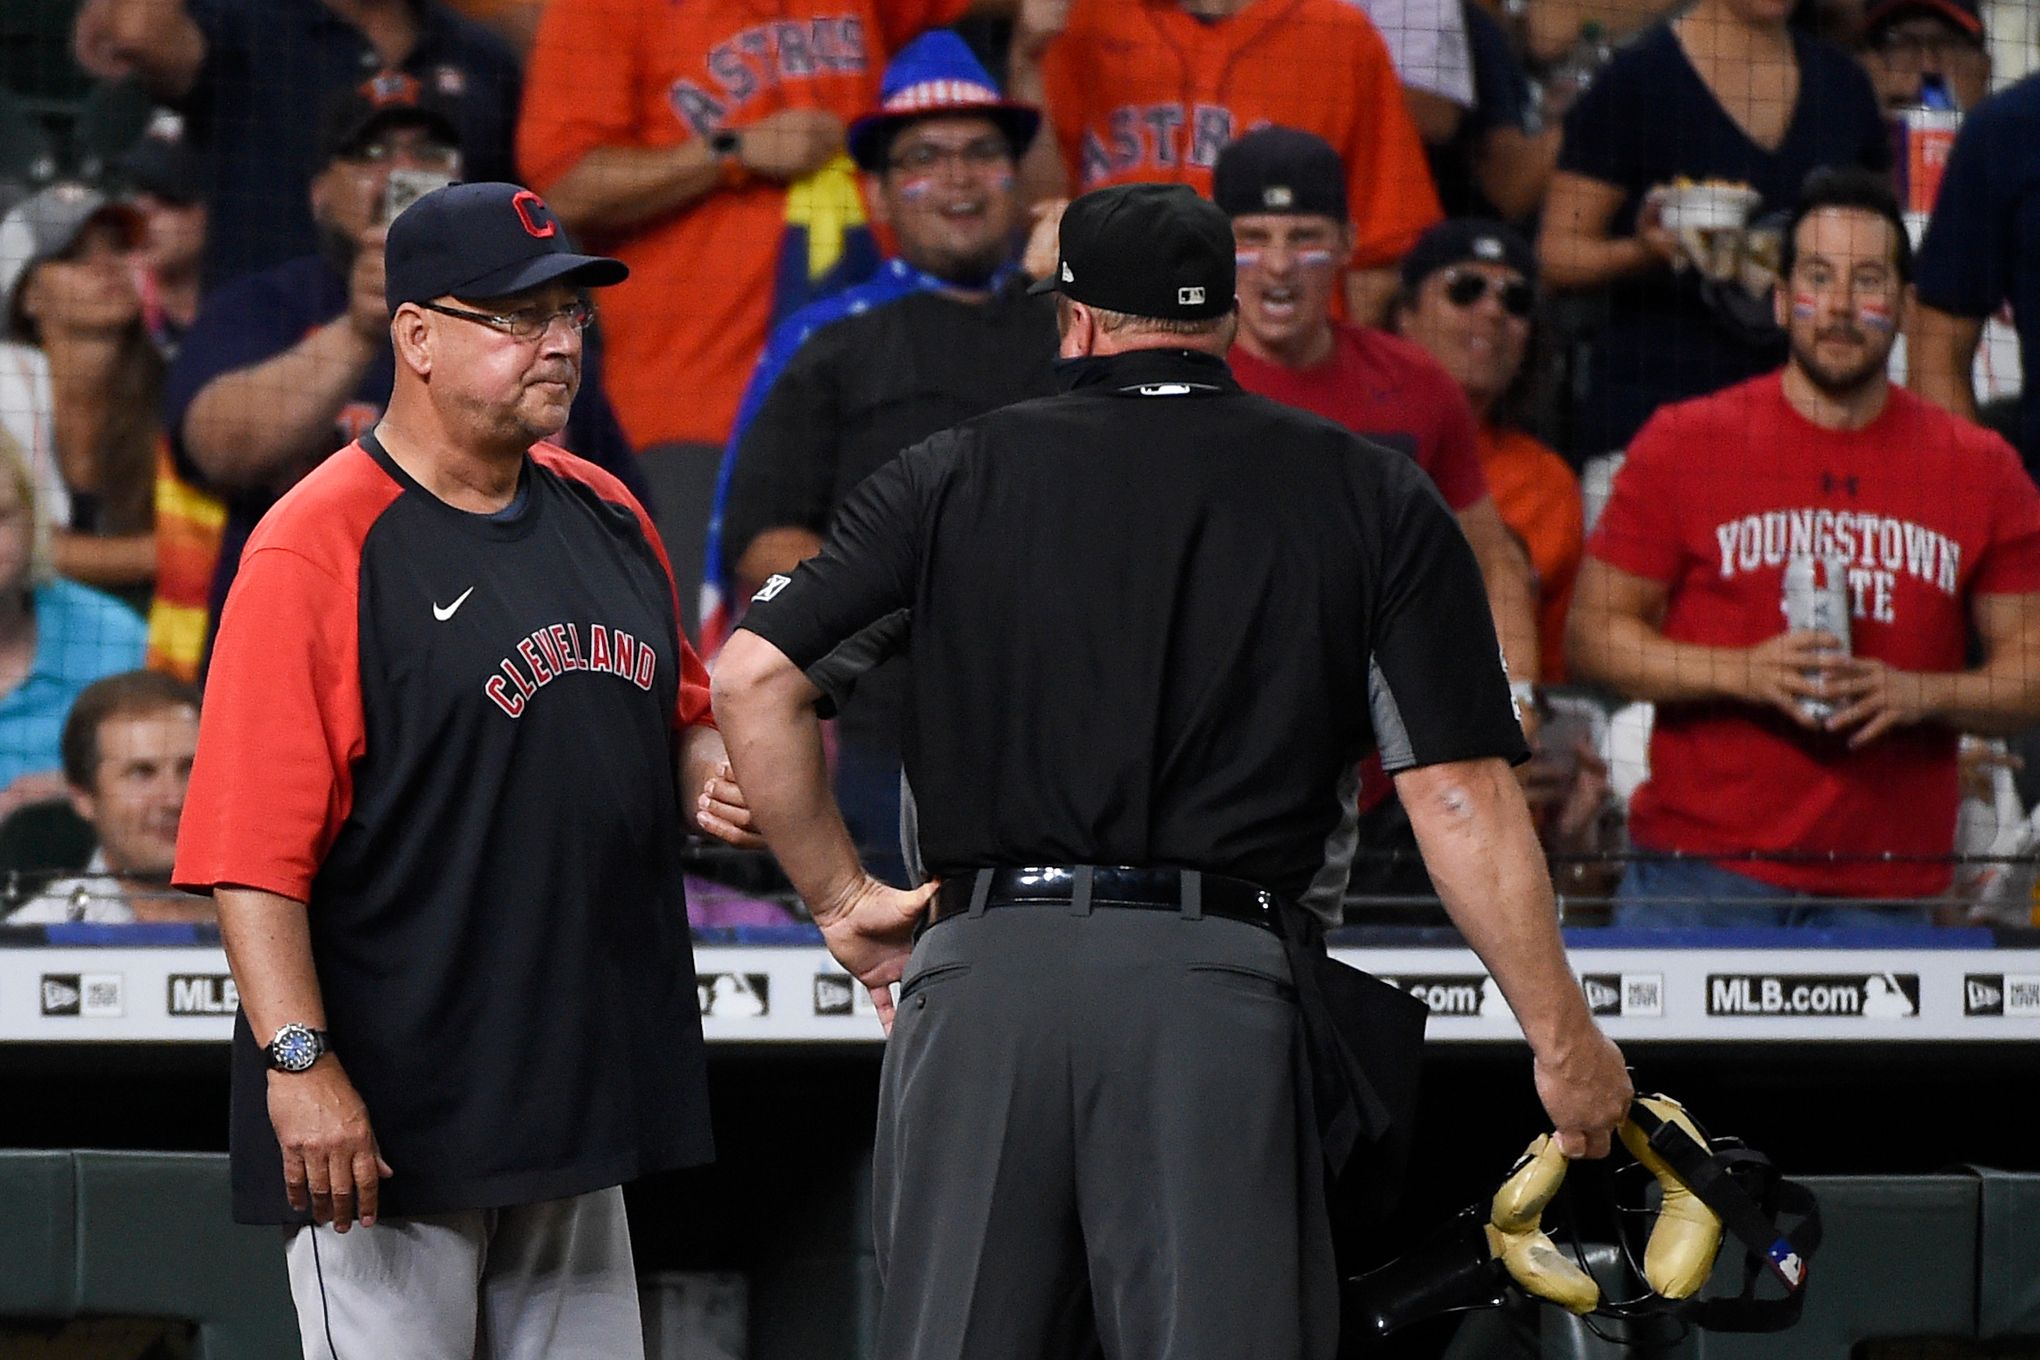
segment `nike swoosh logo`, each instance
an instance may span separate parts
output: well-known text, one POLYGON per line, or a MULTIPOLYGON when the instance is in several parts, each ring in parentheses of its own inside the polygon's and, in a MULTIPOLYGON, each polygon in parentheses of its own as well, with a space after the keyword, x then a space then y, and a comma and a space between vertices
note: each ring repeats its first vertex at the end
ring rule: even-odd
POLYGON ((435 603, 432 607, 432 612, 436 620, 443 622, 448 620, 457 612, 472 593, 475 587, 471 586, 450 604, 442 607, 435 603))

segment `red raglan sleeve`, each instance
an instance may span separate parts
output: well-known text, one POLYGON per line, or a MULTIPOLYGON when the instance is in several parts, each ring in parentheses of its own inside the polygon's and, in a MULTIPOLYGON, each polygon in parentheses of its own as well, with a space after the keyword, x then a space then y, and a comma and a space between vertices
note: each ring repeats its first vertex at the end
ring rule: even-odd
POLYGON ((352 804, 352 769, 365 752, 356 585, 288 547, 259 547, 242 562, 226 604, 214 648, 201 715, 200 736, 180 827, 174 878, 177 887, 202 894, 224 884, 259 889, 301 902, 309 900, 312 882, 352 804))

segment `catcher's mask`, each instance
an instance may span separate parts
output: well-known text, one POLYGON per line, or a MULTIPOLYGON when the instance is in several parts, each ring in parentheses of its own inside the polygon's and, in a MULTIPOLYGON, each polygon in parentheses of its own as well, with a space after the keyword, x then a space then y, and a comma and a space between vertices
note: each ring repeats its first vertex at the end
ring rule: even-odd
POLYGON ((1791 1327, 1803 1309, 1807 1264, 1820 1242, 1820 1213, 1810 1189, 1782 1178, 1768 1158, 1731 1138, 1708 1138, 1676 1101, 1657 1094, 1637 1099, 1618 1133, 1636 1164, 1619 1169, 1612 1181, 1621 1250, 1645 1291, 1633 1299, 1609 1300, 1585 1267, 1585 1248, 1574 1224, 1570 1253, 1560 1249, 1544 1231, 1543 1213, 1559 1195, 1569 1163, 1548 1134, 1534 1139, 1490 1203, 1468 1206, 1418 1250, 1345 1283, 1344 1303, 1347 1341, 1382 1339, 1405 1326, 1444 1313, 1503 1305, 1513 1289, 1584 1315, 1618 1320, 1669 1316, 1687 1325, 1718 1331, 1767 1332, 1791 1327), (1735 1295, 1708 1298, 1698 1296, 1714 1270, 1725 1232, 1744 1245, 1741 1290, 1735 1295), (1767 1275, 1783 1288, 1758 1297, 1759 1278, 1767 1275))

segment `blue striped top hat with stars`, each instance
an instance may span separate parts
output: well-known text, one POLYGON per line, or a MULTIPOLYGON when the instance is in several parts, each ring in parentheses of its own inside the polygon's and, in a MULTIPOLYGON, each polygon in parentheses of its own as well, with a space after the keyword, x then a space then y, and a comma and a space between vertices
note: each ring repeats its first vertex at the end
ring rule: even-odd
POLYGON ((874 173, 882 172, 892 135, 901 127, 917 119, 948 114, 976 114, 991 119, 1009 140, 1016 160, 1025 153, 1040 126, 1041 112, 1033 106, 1008 101, 963 40, 951 31, 936 29, 922 35, 897 52, 883 73, 880 107, 858 117, 849 127, 847 141, 851 156, 861 168, 874 173))

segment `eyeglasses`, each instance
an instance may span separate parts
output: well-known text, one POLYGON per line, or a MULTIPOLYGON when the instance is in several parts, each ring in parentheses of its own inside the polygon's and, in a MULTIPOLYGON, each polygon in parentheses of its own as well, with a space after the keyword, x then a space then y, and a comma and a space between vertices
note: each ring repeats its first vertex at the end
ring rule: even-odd
POLYGON ((1497 280, 1479 272, 1455 272, 1448 277, 1444 296, 1456 307, 1469 308, 1481 302, 1492 290, 1498 292, 1501 305, 1509 315, 1519 318, 1529 317, 1534 307, 1534 292, 1529 283, 1521 279, 1497 280))
POLYGON ((959 147, 950 147, 931 142, 919 142, 888 158, 887 165, 894 170, 925 173, 949 162, 957 162, 969 169, 984 169, 1006 164, 1012 159, 1012 148, 1003 138, 983 137, 959 147))
POLYGON ((555 309, 524 308, 508 313, 487 313, 448 306, 432 302, 418 303, 423 309, 487 326, 524 343, 534 342, 548 333, 555 322, 564 320, 574 332, 584 332, 594 319, 594 308, 586 299, 577 299, 555 309))

